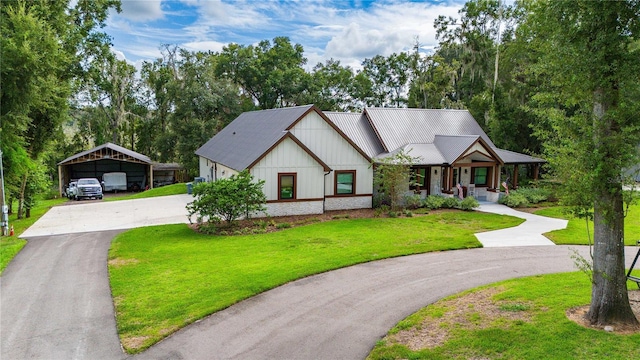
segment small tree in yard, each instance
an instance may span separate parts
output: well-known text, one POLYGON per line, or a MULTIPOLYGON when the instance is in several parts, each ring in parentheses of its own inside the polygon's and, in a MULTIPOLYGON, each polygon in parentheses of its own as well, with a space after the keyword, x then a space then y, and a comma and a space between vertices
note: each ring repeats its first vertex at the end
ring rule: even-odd
POLYGON ((227 179, 221 179, 211 182, 199 183, 194 187, 193 192, 195 200, 187 205, 190 220, 193 215, 197 215, 199 222, 205 219, 210 222, 217 222, 224 220, 229 226, 235 220, 243 216, 248 218, 251 213, 265 210, 266 197, 262 190, 265 180, 253 181, 253 177, 247 169, 236 175, 234 175, 227 179))
POLYGON ((390 206, 392 210, 397 210, 401 205, 403 197, 408 190, 411 184, 411 165, 418 159, 411 156, 403 151, 392 156, 381 159, 376 159, 374 178, 374 184, 378 189, 378 191, 388 198, 390 202, 390 206))

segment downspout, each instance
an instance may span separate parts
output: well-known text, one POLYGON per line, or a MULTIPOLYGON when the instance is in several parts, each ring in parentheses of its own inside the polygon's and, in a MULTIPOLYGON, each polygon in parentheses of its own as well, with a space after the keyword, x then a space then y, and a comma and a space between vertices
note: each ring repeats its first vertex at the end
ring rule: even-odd
POLYGON ((324 176, 325 176, 323 187, 323 214, 325 213, 326 203, 326 176, 330 174, 333 171, 331 170, 327 171, 329 172, 325 172, 324 176))

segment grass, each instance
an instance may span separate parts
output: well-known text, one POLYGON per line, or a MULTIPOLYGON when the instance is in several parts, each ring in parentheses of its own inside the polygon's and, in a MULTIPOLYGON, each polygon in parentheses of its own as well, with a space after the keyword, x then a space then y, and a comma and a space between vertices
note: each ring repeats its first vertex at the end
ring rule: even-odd
POLYGON ((126 200, 146 198, 162 196, 183 194, 187 194, 187 188, 185 183, 177 183, 156 188, 136 193, 130 195, 110 197, 105 197, 103 201, 111 201, 126 200))
POLYGON ((421 310, 398 323, 383 340, 379 341, 367 358, 371 360, 386 359, 601 359, 640 359, 640 334, 628 335, 618 335, 602 331, 585 328, 568 319, 565 313, 568 309, 588 304, 590 300, 590 285, 587 277, 580 273, 567 273, 531 277, 511 280, 465 292, 442 300, 421 310), (469 321, 449 321, 448 313, 461 312, 451 305, 459 298, 488 290, 494 309, 491 316, 476 312, 469 316, 469 321), (413 334, 435 322, 439 324, 438 333, 448 333, 448 337, 440 346, 411 350, 393 335, 400 333, 413 334))
MULTIPOLYGON (((568 219, 569 221, 566 229, 554 231, 544 234, 556 244, 583 245, 588 245, 588 238, 586 224, 584 219, 573 218, 563 213, 563 208, 555 206, 538 210, 534 214, 550 217, 568 219)), ((636 245, 636 241, 640 240, 640 205, 634 205, 630 207, 629 212, 625 220, 625 245, 636 245)), ((589 233, 591 237, 591 241, 593 244, 593 222, 589 221, 589 233)))
POLYGON ((109 255, 109 271, 116 312, 118 330, 123 345, 129 353, 139 352, 179 329, 203 317, 257 294, 299 278, 359 263, 391 257, 436 251, 480 247, 474 233, 519 225, 523 220, 499 215, 469 212, 449 212, 409 218, 345 219, 307 225, 272 233, 242 236, 211 236, 195 233, 187 225, 170 225, 135 229, 121 234, 114 239, 109 255))
MULTIPOLYGON (((26 245, 26 241, 17 237, 32 225, 53 206, 69 201, 65 198, 57 198, 59 199, 45 200, 38 201, 35 207, 31 211, 31 217, 29 218, 17 219, 17 212, 9 216, 9 224, 14 227, 14 231, 15 235, 12 237, 6 236, 0 238, 0 275, 16 254, 26 245)), ((17 211, 17 205, 14 205, 14 210, 17 211)))

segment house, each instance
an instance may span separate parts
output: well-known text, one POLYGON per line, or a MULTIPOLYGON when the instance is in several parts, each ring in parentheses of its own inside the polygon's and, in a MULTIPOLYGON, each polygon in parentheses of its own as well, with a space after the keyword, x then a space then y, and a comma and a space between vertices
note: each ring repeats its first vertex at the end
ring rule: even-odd
POLYGON ((322 213, 327 210, 371 208, 373 192, 373 168, 370 163, 402 151, 417 159, 412 168, 419 185, 414 190, 425 196, 431 194, 456 194, 459 189, 482 200, 497 201, 501 184, 501 173, 510 168, 511 183, 517 187, 519 165, 532 165, 536 176, 538 167, 545 160, 497 148, 467 110, 402 109, 398 108, 367 108, 361 113, 323 112, 313 105, 248 112, 242 114, 195 152, 199 156, 200 176, 209 181, 225 178, 247 169, 254 177, 265 181, 264 191, 267 198, 267 213, 273 216, 322 213))
POLYGON ((392 156, 399 151, 403 151, 417 160, 412 167, 418 186, 417 190, 424 196, 434 194, 457 194, 459 184, 464 191, 480 200, 497 201, 500 193, 502 172, 509 177, 509 187, 517 187, 520 165, 532 166, 533 176, 537 180, 539 165, 546 161, 539 158, 506 150, 498 149, 467 110, 388 108, 366 108, 362 114, 327 112, 326 115, 370 157, 376 159, 392 156))
POLYGON ((248 112, 242 114, 196 151, 199 158, 200 176, 211 182, 249 169, 254 178, 265 181, 264 190, 267 200, 267 214, 274 216, 309 214, 318 214, 328 210, 372 208, 373 172, 370 165, 372 159, 363 151, 314 105, 248 112))

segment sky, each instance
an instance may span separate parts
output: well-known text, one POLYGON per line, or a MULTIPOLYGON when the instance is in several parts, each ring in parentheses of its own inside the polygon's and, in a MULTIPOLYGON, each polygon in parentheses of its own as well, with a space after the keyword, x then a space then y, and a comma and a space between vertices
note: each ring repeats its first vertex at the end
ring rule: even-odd
POLYGON ((152 61, 161 56, 161 44, 171 44, 193 51, 220 51, 230 43, 250 45, 280 36, 287 36, 293 44, 301 44, 304 48, 308 69, 331 58, 358 70, 363 60, 378 55, 388 56, 393 53, 412 50, 417 38, 422 52, 429 53, 437 44, 433 22, 440 15, 457 17, 457 12, 465 4, 463 0, 248 0, 122 0, 122 11, 111 13, 103 30, 112 37, 113 50, 121 59, 125 59, 140 68, 143 61, 152 61))

